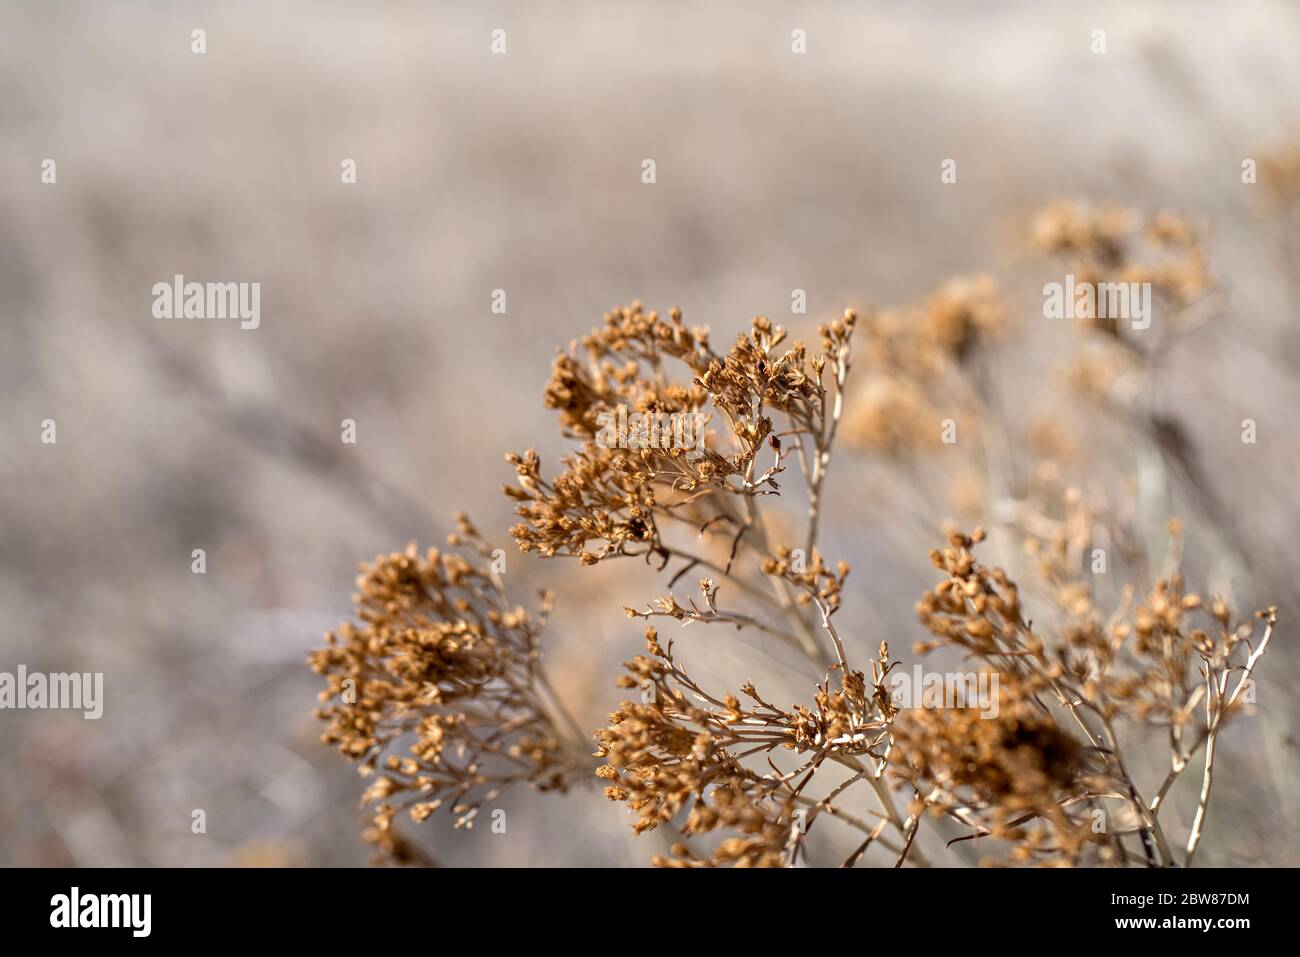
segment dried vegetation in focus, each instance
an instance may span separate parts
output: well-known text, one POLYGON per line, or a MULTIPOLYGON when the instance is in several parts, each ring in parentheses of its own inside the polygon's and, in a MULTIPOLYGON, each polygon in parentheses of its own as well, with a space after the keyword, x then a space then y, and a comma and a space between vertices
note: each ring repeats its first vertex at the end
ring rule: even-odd
POLYGON ((1194 863, 1211 808, 1219 732, 1254 701, 1254 674, 1275 629, 1275 608, 1246 612, 1183 579, 1183 525, 1153 510, 1167 499, 1132 493, 1157 483, 1193 504, 1188 523, 1233 571, 1250 571, 1250 552, 1198 477, 1206 466, 1184 429, 1152 403, 1168 352, 1219 313, 1199 229, 1168 211, 1145 217, 1116 204, 1055 203, 1037 215, 1026 239, 1043 269, 1068 272, 1079 283, 1150 283, 1155 321, 1143 329, 1096 310, 1063 325, 1061 410, 1079 402, 1121 436, 1143 481, 1091 482, 1086 436, 1063 414, 1023 425, 1007 413, 985 353, 1013 345, 1019 324, 991 276, 951 279, 913 306, 843 316, 818 328, 812 351, 762 316, 726 350, 713 346, 707 329, 633 305, 607 313, 601 325, 557 355, 543 398, 575 449, 552 469, 533 450, 508 455, 519 522, 509 533, 520 551, 584 566, 631 559, 661 584, 626 616, 644 620, 644 649, 614 682, 627 695, 592 738, 575 727, 541 667, 541 633, 551 601, 530 613, 507 599, 489 547, 464 518, 448 552, 390 554, 362 571, 355 620, 333 633, 311 663, 324 677, 325 737, 373 779, 364 795, 374 814, 367 836, 389 860, 420 859, 394 825, 401 813, 418 822, 443 809, 465 826, 511 784, 555 792, 596 783, 628 814, 636 834, 667 828, 674 836, 653 862, 665 866, 788 866, 810 858, 809 835, 831 830, 814 863, 928 866, 917 833, 942 826, 941 852, 992 864, 1185 866, 1194 863), (969 533, 949 527, 933 552, 934 585, 915 599, 919 641, 902 650, 863 613, 845 618, 855 599, 849 565, 822 553, 819 534, 832 455, 879 462, 907 477, 937 456, 954 482, 942 500, 912 503, 919 520, 933 530, 953 510, 972 517, 969 533), (686 668, 680 646, 709 640, 699 624, 737 629, 808 663, 817 674, 800 702, 773 702, 747 678, 742 660, 729 687, 705 687, 686 668), (929 707, 900 702, 892 679, 917 664, 894 656, 899 650, 921 657, 937 651, 994 689, 982 706, 929 707), (605 424, 628 414, 710 417, 704 442, 682 447, 603 441, 605 424), (1161 812, 1185 776, 1197 795, 1192 822, 1176 830, 1161 812), (1162 750, 1165 775, 1155 790, 1139 788, 1133 765, 1162 750), (664 634, 680 625, 698 626, 676 640, 664 634))

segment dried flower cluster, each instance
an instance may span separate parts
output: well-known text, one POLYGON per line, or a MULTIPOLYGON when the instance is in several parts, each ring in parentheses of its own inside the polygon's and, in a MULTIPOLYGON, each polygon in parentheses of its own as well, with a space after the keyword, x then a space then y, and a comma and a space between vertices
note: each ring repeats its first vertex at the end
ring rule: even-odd
POLYGON ((605 760, 596 775, 611 782, 605 793, 612 800, 626 802, 639 815, 633 829, 638 833, 672 822, 685 807, 691 809, 680 829, 686 839, 726 828, 738 834, 719 843, 709 858, 697 856, 685 840, 673 845, 673 857, 656 861, 672 865, 735 864, 739 866, 782 866, 793 861, 807 827, 819 812, 841 813, 833 804, 811 800, 803 791, 815 772, 829 760, 862 775, 872 768, 878 781, 885 761, 881 750, 893 708, 883 684, 887 648, 873 667, 873 682, 869 687, 861 671, 841 676, 839 689, 831 691, 829 681, 814 690, 811 707, 799 705, 784 710, 765 700, 750 682, 739 689, 745 700, 731 693, 716 697, 697 684, 674 659, 671 642, 661 646, 657 631, 652 627, 645 633, 648 655, 630 660, 618 686, 642 691, 642 702, 623 701, 607 727, 597 732, 598 756, 605 760), (789 772, 772 774, 755 771, 745 760, 779 750, 796 753, 801 763, 789 772))
POLYGON ((557 357, 545 393, 546 405, 559 411, 563 429, 585 445, 564 460, 565 470, 551 481, 543 478, 536 453, 508 455, 519 484, 504 491, 518 502, 522 523, 510 530, 521 549, 548 556, 571 555, 588 564, 613 557, 652 553, 668 560, 674 553, 665 545, 662 523, 673 520, 700 525, 728 523, 736 533, 752 525, 753 498, 777 492, 787 452, 782 440, 792 435, 826 435, 834 427, 821 374, 829 362, 838 382, 848 373, 848 339, 857 320, 852 313, 822 329, 824 352, 810 360, 801 343, 779 351, 786 338, 785 330, 760 317, 724 356, 713 352, 704 329, 687 330, 677 309, 666 322, 637 304, 607 314, 602 325, 557 357), (730 448, 712 440, 705 449, 622 449, 598 444, 599 418, 623 405, 638 412, 694 413, 702 411, 707 403, 726 424, 730 448), (690 380, 672 379, 666 364, 675 359, 690 380), (790 429, 777 433, 771 417, 780 412, 790 429))
POLYGON ((1150 284, 1153 312, 1160 312, 1161 323, 1137 333, 1125 319, 1104 313, 1097 302, 1077 304, 1078 318, 1090 336, 1084 341, 1068 372, 1076 389, 1103 403, 1134 404, 1147 371, 1183 337, 1214 317, 1213 284, 1210 278, 1200 230, 1170 210, 1145 218, 1127 207, 1109 203, 1098 207, 1074 201, 1061 201, 1044 208, 1031 226, 1031 242, 1038 251, 1057 256, 1078 284, 1096 287, 1111 284, 1150 284))
MULTIPOLYGON (((378 777, 365 794, 376 810, 369 838, 394 857, 414 853, 390 825, 401 810, 420 821, 443 805, 464 825, 512 783, 560 792, 580 780, 603 783, 607 798, 629 811, 634 833, 674 829, 671 848, 652 860, 664 866, 789 866, 843 840, 834 860, 850 867, 868 859, 924 867, 937 850, 1007 864, 1183 866, 1194 862, 1204 829, 1220 729, 1254 700, 1254 672, 1275 628, 1274 608, 1241 621, 1225 599, 1188 591, 1181 573, 1182 530, 1171 524, 1160 575, 1130 507, 1108 511, 1062 479, 1082 440, 1059 425, 1036 424, 1026 439, 1005 424, 985 348, 1011 335, 1007 306, 991 277, 948 281, 914 307, 843 317, 818 328, 816 353, 761 316, 723 353, 674 309, 666 319, 636 303, 616 310, 555 358, 543 399, 575 446, 552 478, 534 450, 507 455, 517 480, 504 488, 520 519, 510 532, 521 552, 591 564, 637 557, 665 582, 626 616, 678 625, 723 625, 813 669, 798 702, 776 704, 741 676, 722 693, 706 688, 654 626, 616 684, 630 694, 584 747, 541 670, 539 638, 550 600, 534 615, 508 604, 485 543, 464 520, 453 553, 383 557, 361 575, 356 623, 344 625, 312 659, 328 681, 325 738, 378 777), (995 689, 982 704, 901 702, 894 682, 903 670, 869 614, 843 620, 855 600, 848 562, 827 560, 820 542, 827 477, 840 424, 857 454, 915 476, 922 455, 940 455, 943 422, 961 421, 965 443, 943 469, 977 474, 963 505, 984 515, 993 534, 953 532, 930 560, 941 576, 914 606, 926 637, 914 651, 967 662, 995 689), (603 424, 620 411, 710 417, 704 443, 626 448, 601 441, 603 424), (1200 757, 1202 781, 1191 828, 1176 836, 1161 814, 1178 779, 1200 757), (1143 795, 1130 768, 1138 739, 1168 744, 1168 771, 1156 792, 1143 795), (1100 541, 1111 549, 1113 566, 1104 583, 1088 561, 1100 541), (1017 575, 975 556, 993 546, 1017 575), (1040 453, 1026 471, 1015 468, 1012 451, 1040 453), (866 373, 849 391, 854 350, 866 373)), ((1084 315, 1083 331, 1151 390, 1149 370, 1203 309, 1212 289, 1198 232, 1171 212, 1144 219, 1122 207, 1059 203, 1037 217, 1031 241, 1089 282, 1149 282, 1170 311, 1158 334, 1142 337, 1109 316, 1084 315)), ((1196 484, 1196 454, 1176 424, 1137 402, 1118 404, 1112 376, 1094 379, 1095 391, 1161 462, 1196 484)), ((1209 527, 1219 522, 1212 500, 1192 498, 1209 527)))
POLYGON ((1005 330, 1005 309, 993 278, 984 275, 949 280, 915 306, 882 311, 866 326, 864 351, 872 372, 857 390, 845 428, 850 442, 879 455, 901 455, 938 446, 941 438, 940 422, 955 415, 978 421, 977 401, 956 371, 979 349, 998 340, 1005 330))
MULTIPOLYGON (((1088 844, 1117 832, 1113 826, 1090 831, 1083 811, 1097 812, 1092 821, 1103 823, 1102 799, 1116 799, 1134 822, 1149 863, 1182 864, 1193 859, 1201 833, 1195 824, 1180 861, 1162 831, 1157 813, 1171 786, 1201 746, 1213 740, 1225 716, 1240 708, 1256 662, 1271 638, 1276 609, 1256 613, 1266 624, 1258 649, 1250 651, 1251 623, 1236 623, 1224 602, 1185 593, 1179 574, 1158 580, 1141 606, 1102 617, 1082 576, 1071 573, 1065 531, 1057 531, 1048 542, 1029 538, 1028 548, 1042 558, 1041 573, 1055 590, 1062 620, 1055 634, 1045 637, 1024 619, 1017 585, 1000 569, 978 564, 972 550, 985 536, 979 531, 970 536, 954 533, 946 550, 932 552, 932 562, 947 576, 918 603, 918 617, 934 637, 917 648, 924 653, 943 646, 956 647, 998 673, 1004 704, 993 721, 976 720, 969 711, 922 711, 896 726, 909 779, 922 778, 944 797, 932 807, 952 813, 994 835, 1034 820, 1053 832, 1016 848, 1019 860, 1041 855, 1049 863, 1077 863, 1088 844), (1123 760, 1117 727, 1120 722, 1168 733, 1171 774, 1149 804, 1139 794, 1123 760), (953 787, 974 789, 977 800, 953 799, 953 787), (1012 789, 998 800, 989 800, 1002 786, 1012 789), (983 810, 993 811, 991 822, 978 821, 983 810), (1204 627, 1192 627, 1192 615, 1200 615, 1204 627), (989 755, 987 767, 971 751, 989 755)), ((1102 847, 1099 862, 1115 862, 1124 856, 1123 846, 1102 847)), ((1213 765, 1207 761, 1205 786, 1196 821, 1202 821, 1213 765)))
POLYGON ((491 552, 467 518, 458 515, 459 534, 449 537, 455 552, 419 554, 414 545, 363 566, 355 599, 357 620, 326 636, 327 645, 312 654, 311 666, 328 680, 318 715, 329 723, 323 739, 360 764, 362 775, 375 776, 363 799, 375 806, 366 838, 388 856, 408 859, 408 845, 392 830, 393 819, 404 810, 417 822, 445 806, 456 818, 456 826, 470 826, 480 809, 508 785, 525 782, 540 790, 563 790, 587 767, 572 733, 562 730, 540 661, 539 639, 550 604, 546 595, 537 615, 510 605, 490 563, 491 552))

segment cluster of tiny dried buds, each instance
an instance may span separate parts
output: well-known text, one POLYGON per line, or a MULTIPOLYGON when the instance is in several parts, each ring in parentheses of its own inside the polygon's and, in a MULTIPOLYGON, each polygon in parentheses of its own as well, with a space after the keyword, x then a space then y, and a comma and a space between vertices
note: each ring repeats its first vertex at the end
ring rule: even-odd
POLYGON ((1090 315, 1087 302, 1076 303, 1075 310, 1084 329, 1093 334, 1073 358, 1068 373, 1075 388, 1103 404, 1132 405, 1143 377, 1173 346, 1176 341, 1214 317, 1216 306, 1201 231, 1177 214, 1166 209, 1146 218, 1133 209, 1112 203, 1097 206, 1062 199, 1041 210, 1031 226, 1031 244, 1036 250, 1059 257, 1078 284, 1149 283, 1155 299, 1150 309, 1160 311, 1161 321, 1136 332, 1125 318, 1103 314, 1096 302, 1090 315))
MULTIPOLYGON (((972 837, 988 837, 1010 843, 1010 859, 1018 863, 1079 864, 1086 849, 1099 841, 1088 820, 1077 815, 1078 806, 1092 791, 1105 787, 1104 779, 1095 772, 1089 751, 1035 704, 1035 682, 1002 675, 995 715, 990 716, 975 708, 913 709, 902 713, 893 725, 892 778, 905 783, 919 796, 917 810, 926 809, 935 815, 947 815, 972 831, 972 837)), ((1102 847, 1098 860, 1107 860, 1111 849, 1102 847)))
POLYGON ((828 569, 819 550, 814 548, 811 555, 801 569, 792 562, 792 549, 783 545, 777 549, 777 555, 761 562, 763 573, 784 579, 800 590, 796 600, 803 605, 817 603, 825 607, 830 614, 839 609, 844 582, 850 571, 849 563, 842 561, 838 562, 834 570, 828 569))
POLYGON ((855 391, 844 428, 851 444, 878 455, 898 457, 938 446, 941 440, 940 421, 951 416, 977 422, 978 400, 958 373, 979 350, 998 340, 1005 331, 1005 309, 993 278, 981 275, 948 280, 915 305, 880 311, 865 328, 862 349, 871 372, 855 391))
POLYGON ((802 343, 781 351, 787 333, 761 316, 724 356, 713 352, 704 329, 687 330, 677 309, 666 322, 635 304, 607 314, 603 325, 557 356, 545 394, 546 405, 559 411, 565 433, 585 443, 563 461, 564 471, 551 481, 543 477, 537 455, 531 451, 506 457, 516 470, 518 485, 505 487, 523 521, 510 531, 523 552, 576 556, 585 564, 628 555, 657 556, 666 562, 675 554, 665 541, 664 525, 673 521, 726 533, 738 541, 754 523, 754 498, 779 491, 778 478, 791 447, 804 457, 803 436, 811 436, 816 447, 809 467, 816 476, 824 471, 838 405, 839 389, 821 384, 828 364, 840 383, 848 367, 848 340, 856 319, 851 313, 822 329, 823 352, 810 359, 802 343), (601 419, 623 407, 640 413, 699 414, 708 403, 726 428, 724 437, 713 431, 706 442, 687 448, 612 448, 598 441, 601 419), (691 377, 685 381, 671 379, 670 359, 691 377), (784 416, 789 429, 778 433, 772 415, 784 416), (836 405, 828 411, 828 394, 836 405))
POLYGON ((930 805, 1000 837, 1028 822, 1046 825, 1034 844, 1017 845, 1016 860, 1040 856, 1046 863, 1078 863, 1089 845, 1101 845, 1096 863, 1124 863, 1129 855, 1112 827, 1091 833, 1081 819, 1082 812, 1097 812, 1108 799, 1121 802, 1141 841, 1146 864, 1190 864, 1198 847, 1213 774, 1213 745, 1223 721, 1245 705, 1254 668, 1270 639, 1277 614, 1273 607, 1255 614, 1266 623, 1258 647, 1251 648, 1251 623, 1236 623, 1225 602, 1185 592, 1177 570, 1156 581, 1143 603, 1102 616, 1077 565, 1069 563, 1065 524, 1048 540, 1030 537, 1027 542, 1058 602, 1060 623, 1049 637, 1024 619, 1018 586, 1000 569, 980 565, 972 552, 985 533, 952 533, 947 549, 931 552, 932 563, 946 575, 918 604, 918 616, 934 638, 917 646, 920 654, 944 646, 959 649, 999 675, 1004 702, 993 722, 980 723, 961 710, 925 712, 895 725, 895 734, 912 742, 899 752, 914 786, 920 778, 937 789, 930 805), (1168 735, 1171 771, 1150 802, 1141 797, 1125 764, 1118 729, 1120 722, 1168 735), (1204 782, 1198 809, 1181 858, 1175 853, 1158 816, 1171 786, 1204 745, 1204 782), (1008 748, 997 745, 999 725, 1010 723, 1012 736, 1027 735, 1037 742, 1024 756, 1041 774, 1019 762, 1013 798, 993 802, 972 777, 987 785, 1003 777, 1008 748), (991 763, 987 769, 961 745, 987 746, 991 734, 995 743, 985 749, 991 763), (976 790, 975 798, 965 803, 951 791, 954 783, 976 790), (979 817, 990 808, 996 812, 990 824, 979 817))
MULTIPOLYGON (((1031 227, 1032 242, 1041 250, 1063 256, 1076 273, 1077 281, 1100 282, 1150 282, 1160 294, 1177 303, 1188 304, 1202 297, 1211 286, 1200 231, 1178 214, 1165 210, 1144 218, 1132 209, 1111 203, 1096 207, 1068 200, 1055 202, 1040 212, 1031 227)), ((1115 317, 1083 316, 1113 336, 1121 333, 1115 317)))
MULTIPOLYGON (((607 314, 603 325, 558 355, 545 394, 546 404, 559 412, 564 431, 584 444, 563 460, 564 471, 552 480, 544 478, 536 452, 509 455, 518 483, 505 488, 522 520, 511 531, 521 551, 578 558, 582 564, 638 556, 663 568, 679 560, 672 582, 697 566, 733 586, 735 591, 776 611, 781 626, 768 628, 823 664, 831 660, 815 635, 816 625, 799 613, 790 583, 766 581, 757 565, 772 555, 768 522, 760 512, 759 498, 780 493, 780 477, 792 458, 797 459, 809 499, 807 532, 801 545, 809 553, 817 534, 821 492, 840 415, 857 317, 851 312, 818 329, 822 350, 811 357, 803 343, 787 344, 787 331, 759 316, 725 355, 714 352, 705 329, 687 330, 677 309, 665 320, 635 303, 607 314), (688 448, 617 448, 598 442, 600 421, 621 407, 649 413, 709 414, 714 425, 705 442, 688 448), (672 379, 674 368, 690 378, 672 379)), ((710 616, 737 618, 712 609, 710 616)))
MULTIPOLYGON (((737 694, 714 696, 693 680, 674 656, 672 641, 663 646, 653 626, 645 634, 647 654, 627 662, 618 686, 641 691, 641 701, 624 701, 597 735, 597 756, 605 760, 596 775, 609 782, 605 793, 612 801, 625 802, 638 815, 632 829, 638 834, 667 824, 689 809, 680 830, 684 840, 674 845, 672 857, 656 858, 656 863, 676 866, 689 865, 783 866, 792 862, 805 832, 817 813, 844 814, 833 801, 811 799, 804 791, 815 772, 830 760, 862 774, 864 762, 881 765, 891 706, 883 681, 888 668, 876 665, 870 695, 863 673, 840 674, 840 688, 830 691, 830 679, 815 689, 812 707, 797 705, 787 710, 770 703, 747 681, 737 694), (736 831, 736 835, 718 841, 709 857, 695 854, 687 840, 720 831, 736 831), (781 772, 769 756, 778 751, 795 752, 800 760, 794 769, 781 772), (767 767, 754 767, 759 756, 767 759, 767 767)), ((856 827, 866 827, 848 815, 856 827)))
POLYGON ((545 594, 536 614, 510 604, 491 563, 491 551, 465 516, 457 516, 460 531, 447 542, 456 551, 419 553, 414 544, 362 567, 354 597, 357 619, 326 635, 326 645, 311 655, 312 668, 328 680, 317 715, 328 723, 322 739, 359 764, 361 775, 374 778, 363 797, 374 813, 365 837, 385 855, 400 860, 410 859, 409 845, 393 829, 394 818, 403 811, 422 822, 441 807, 451 812, 458 827, 471 827, 476 814, 508 785, 524 782, 540 790, 563 790, 576 778, 589 773, 576 728, 564 725, 563 708, 553 695, 541 666, 539 640, 551 602, 545 594))

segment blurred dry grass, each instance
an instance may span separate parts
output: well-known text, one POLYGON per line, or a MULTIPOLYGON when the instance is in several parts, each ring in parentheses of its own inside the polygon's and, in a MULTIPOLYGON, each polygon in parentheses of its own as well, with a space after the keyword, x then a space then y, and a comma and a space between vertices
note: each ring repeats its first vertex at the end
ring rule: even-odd
MULTIPOLYGON (((689 8, 563 4, 7 4, 0 12, 0 605, 0 667, 106 672, 106 717, 6 713, 0 720, 0 864, 360 863, 355 777, 316 742, 305 653, 345 612, 356 559, 442 533, 451 510, 464 507, 501 539, 510 511, 497 492, 506 448, 561 448, 537 396, 553 349, 632 296, 662 309, 674 303, 725 341, 754 314, 788 315, 790 289, 808 289, 810 320, 850 305, 907 301, 949 273, 1020 264, 1014 240, 1026 212, 1056 194, 1112 196, 1146 209, 1175 206, 1211 223, 1211 268, 1231 292, 1227 321, 1180 353, 1166 396, 1219 467, 1208 476, 1267 573, 1256 596, 1282 605, 1281 639, 1269 656, 1261 716, 1234 729, 1202 863, 1300 863, 1295 640, 1298 434, 1297 225, 1280 223, 1239 179, 1240 161, 1298 132, 1300 18, 1289 4, 924 4, 734 4, 689 8), (262 328, 152 321, 150 286, 172 275, 262 282, 262 328), (1246 414, 1269 436, 1246 462, 1232 443, 1246 414), (938 163, 958 158, 959 184, 939 186, 938 163), (489 56, 488 33, 507 29, 509 55, 489 56), (342 418, 359 422, 356 448, 337 442, 342 418), (339 185, 342 158, 358 160, 359 184, 339 185), (792 28, 808 30, 809 54, 788 53, 792 28), (494 287, 508 290, 509 316, 488 312, 494 287), (57 419, 58 445, 39 445, 39 422, 57 419), (43 158, 58 160, 58 186, 39 183, 43 158), (193 27, 208 30, 208 54, 188 52, 193 27), (208 575, 190 575, 194 547, 208 549, 208 575), (639 183, 642 158, 657 159, 658 184, 639 183), (1108 54, 1088 52, 1092 28, 1107 30, 1108 54), (208 812, 208 834, 189 833, 193 808, 208 812)), ((432 829, 440 858, 452 863, 626 864, 650 856, 627 839, 621 814, 593 793, 562 804, 514 794, 508 836, 432 829)), ((576 708, 593 726, 614 701, 613 666, 640 644, 619 609, 647 593, 600 568, 562 591, 550 638, 576 708)), ((863 487, 889 495, 889 477, 847 465, 831 479, 833 546, 872 580, 918 596, 928 541, 892 542, 863 487)), ((907 602, 880 612, 901 647, 917 634, 907 602)), ((511 558, 511 585, 557 584, 537 563, 511 558)), ((1030 321, 1041 305, 1033 281, 1013 289, 1013 304, 1030 321)), ((703 672, 742 647, 725 641, 696 652, 703 672)), ((749 674, 783 687, 761 658, 749 674)), ((1053 332, 1039 330, 1035 347, 1049 360, 1053 332)), ((1024 403, 1034 404, 1042 383, 1023 381, 1024 403)))

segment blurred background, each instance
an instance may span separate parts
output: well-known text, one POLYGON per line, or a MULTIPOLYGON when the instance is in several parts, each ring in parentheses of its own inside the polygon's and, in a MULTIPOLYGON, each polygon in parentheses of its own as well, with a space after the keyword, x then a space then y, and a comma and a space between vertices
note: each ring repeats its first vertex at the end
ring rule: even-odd
MULTIPOLYGON (((1226 732, 1202 864, 1300 864, 1300 753, 1294 736, 1297 604, 1300 227, 1239 177, 1242 164, 1300 135, 1300 10, 1292 3, 631 3, 4 3, 0 15, 0 670, 104 672, 104 718, 57 712, 0 712, 0 865, 363 865, 359 779, 319 735, 307 652, 348 613, 357 560, 446 535, 453 510, 469 510, 488 537, 506 543, 505 450, 537 447, 551 463, 566 446, 539 398, 555 347, 588 330, 606 309, 637 298, 662 311, 676 304, 724 345, 758 313, 798 327, 854 307, 909 302, 952 273, 1023 271, 1022 228, 1029 212, 1058 195, 1118 199, 1148 212, 1171 206, 1209 225, 1209 268, 1228 294, 1223 320, 1168 361, 1165 402, 1210 457, 1207 475, 1261 568, 1240 605, 1279 604, 1283 623, 1262 668, 1261 711, 1226 732), (190 280, 261 282, 261 327, 152 319, 152 285, 180 273, 190 280), (1238 423, 1256 417, 1261 440, 1243 457, 1238 423), (808 316, 789 315, 794 288, 807 290, 808 316), (957 184, 938 182, 944 159, 958 161, 957 184), (207 574, 191 574, 193 549, 206 549, 207 574), (356 445, 339 441, 344 418, 357 422, 356 445), (57 444, 40 443, 44 419, 57 421, 57 444), (791 53, 793 29, 806 30, 807 54, 791 53), (491 312, 493 289, 507 291, 506 315, 491 312), (506 55, 489 52, 494 29, 505 30, 506 55), (641 183, 643 159, 655 159, 657 183, 641 183), (356 160, 357 183, 341 183, 343 160, 356 160), (41 182, 44 159, 57 161, 57 183, 41 182), (206 811, 207 833, 191 833, 193 810, 206 811), (206 30, 206 54, 190 52, 197 28, 206 30), (1092 53, 1093 30, 1106 31, 1106 53, 1092 53)), ((640 629, 621 613, 660 590, 628 570, 548 565, 512 552, 506 581, 522 600, 543 585, 559 592, 549 636, 553 674, 583 722, 595 728, 623 694, 611 684, 619 662, 641 650, 640 629)), ((658 850, 594 789, 567 798, 507 793, 508 834, 453 831, 443 816, 406 831, 451 865, 635 865, 658 850)), ((872 466, 845 456, 832 470, 826 551, 854 562, 854 583, 874 595, 856 642, 869 651, 885 636, 902 653, 920 636, 911 605, 932 580, 919 536, 904 555, 871 508, 872 466)), ((751 677, 774 700, 805 700, 807 682, 723 636, 690 651, 701 674, 751 677)), ((1055 270, 1005 287, 1016 320, 1032 326, 1055 270)), ((1032 407, 1047 376, 1022 367, 1014 386, 1032 407)))

